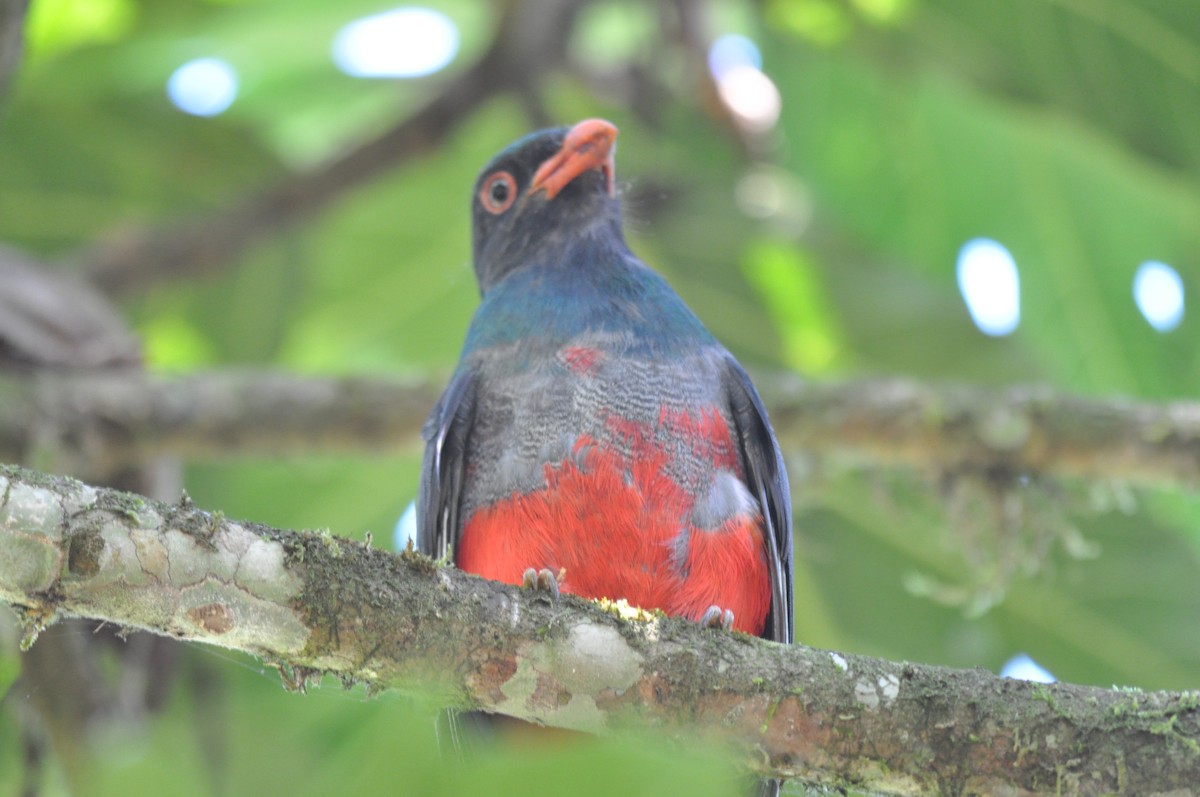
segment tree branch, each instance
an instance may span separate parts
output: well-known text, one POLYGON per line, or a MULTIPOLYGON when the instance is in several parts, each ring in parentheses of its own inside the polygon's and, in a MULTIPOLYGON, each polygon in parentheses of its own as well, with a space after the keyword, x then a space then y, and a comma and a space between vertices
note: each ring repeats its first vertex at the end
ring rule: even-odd
MULTIPOLYGON (((361 450, 393 450, 416 447, 418 431, 441 386, 429 382, 365 378, 333 378, 237 371, 200 373, 173 378, 130 372, 47 372, 0 377, 0 461, 56 462, 56 470, 90 472, 167 453, 193 459, 361 450)), ((1118 481, 1138 485, 1195 487, 1200 485, 1200 403, 1153 403, 1075 397, 1040 388, 1018 387, 1001 391, 966 387, 933 387, 902 379, 878 379, 829 384, 805 383, 794 377, 761 375, 757 381, 767 399, 775 429, 786 450, 842 457, 871 466, 1042 475, 1066 478, 1118 481)))
POLYGON ((1043 386, 1017 386, 1000 389, 960 386, 934 386, 903 378, 866 379, 834 384, 803 384, 795 377, 758 381, 772 410, 771 416, 785 448, 851 456, 872 465, 1049 475, 1088 480, 1108 480, 1144 486, 1200 487, 1200 403, 1188 400, 1168 403, 1139 402, 1121 398, 1089 398, 1060 393, 1043 386))
POLYGON ((503 5, 498 30, 489 48, 477 62, 450 81, 428 104, 389 130, 315 170, 291 176, 262 193, 233 203, 230 207, 196 220, 122 233, 76 254, 77 267, 112 296, 142 292, 155 282, 193 276, 223 267, 260 239, 297 224, 323 210, 349 190, 439 146, 452 131, 489 100, 506 91, 534 84, 539 71, 560 62, 580 0, 511 0, 503 5))
POLYGON ((883 794, 1151 794, 1194 795, 1200 780, 1200 693, 1129 692, 1065 685, 1043 685, 998 678, 981 670, 959 671, 779 645, 739 634, 724 634, 662 616, 631 621, 569 595, 558 603, 437 564, 417 554, 394 555, 330 536, 232 522, 183 502, 174 506, 8 466, 0 467, 0 600, 19 608, 32 642, 38 629, 58 615, 78 615, 249 652, 275 663, 295 687, 324 671, 375 685, 427 691, 458 707, 489 710, 544 724, 600 734, 646 724, 681 741, 701 735, 728 739, 750 770, 823 786, 867 789, 883 794))
POLYGON ((150 376, 132 369, 124 371, 40 372, 14 376, 0 374, 0 461, 53 462, 57 471, 80 473, 141 461, 163 454, 175 454, 191 460, 227 458, 231 456, 304 454, 319 451, 366 451, 416 447, 420 428, 439 391, 429 383, 375 378, 326 378, 254 371, 219 371, 174 378, 150 376))

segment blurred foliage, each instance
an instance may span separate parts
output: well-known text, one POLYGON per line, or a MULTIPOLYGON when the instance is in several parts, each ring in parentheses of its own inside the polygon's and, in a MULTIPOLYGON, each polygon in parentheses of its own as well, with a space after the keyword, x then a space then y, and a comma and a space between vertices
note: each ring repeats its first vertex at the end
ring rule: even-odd
MULTIPOLYGON (((1191 296, 1200 268, 1200 21, 1191 4, 1161 0, 731 0, 710 6, 711 35, 735 30, 756 40, 783 100, 780 125, 746 149, 698 90, 694 66, 644 3, 593 3, 570 42, 579 68, 549 76, 540 98, 555 121, 605 115, 622 129, 618 174, 626 189, 632 243, 750 367, 790 366, 819 379, 883 372, 991 384, 1039 382, 1070 391, 1161 399, 1196 395, 1196 315, 1167 335, 1152 330, 1133 305, 1130 280, 1141 261, 1158 258, 1177 268, 1191 296), (954 285, 957 248, 978 235, 1002 241, 1021 267, 1022 322, 1014 336, 990 339, 974 329, 954 285), (649 82, 659 101, 638 105, 619 89, 621 69, 649 82)), ((1200 507, 1191 495, 1023 481, 997 486, 978 474, 853 474, 795 457, 798 637, 810 645, 994 670, 1022 650, 1066 681, 1193 689, 1200 680, 1200 507)), ((36 0, 28 23, 29 57, 0 109, 0 239, 55 260, 127 226, 164 223, 220 208, 374 135, 436 93, 445 75, 410 81, 354 80, 332 68, 328 45, 340 24, 383 7, 375 0, 169 0, 36 0), (172 108, 162 89, 173 68, 201 54, 226 58, 243 77, 238 101, 217 118, 190 118, 172 108)), ((225 276, 153 289, 127 305, 154 367, 166 371, 245 363, 321 373, 449 373, 477 297, 469 265, 468 193, 478 167, 531 124, 524 103, 505 96, 468 120, 433 154, 345 196, 319 218, 256 246, 225 276)), ((497 756, 462 771, 438 764, 429 710, 392 695, 370 701, 328 687, 304 698, 283 694, 260 666, 194 649, 192 657, 225 677, 224 760, 204 755, 208 740, 186 687, 150 733, 130 732, 104 751, 93 793, 379 793, 504 793, 570 784, 568 793, 728 793, 724 766, 620 741, 497 756)), ((226 463, 190 467, 186 486, 197 503, 232 516, 383 540, 416 491, 415 456, 226 463)), ((435 2, 461 27, 462 51, 447 72, 459 71, 487 46, 498 6, 473 0, 435 2)), ((10 711, 0 723, 0 792, 16 790, 18 734, 10 711)), ((0 687, 12 669, 12 654, 0 655, 0 687)))

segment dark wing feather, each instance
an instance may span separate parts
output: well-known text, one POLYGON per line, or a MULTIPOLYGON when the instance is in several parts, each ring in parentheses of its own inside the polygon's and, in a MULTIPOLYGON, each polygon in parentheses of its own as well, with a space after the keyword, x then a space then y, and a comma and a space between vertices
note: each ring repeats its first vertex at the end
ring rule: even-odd
POLYGON ((466 440, 473 416, 476 381, 469 369, 457 372, 435 406, 422 431, 426 444, 422 466, 417 506, 417 546, 420 551, 435 558, 442 559, 452 552, 457 543, 466 440))
POLYGON ((771 581, 771 608, 763 634, 765 638, 789 644, 793 641, 793 556, 790 493, 784 462, 761 399, 744 370, 730 355, 726 355, 725 388, 730 404, 738 441, 747 470, 748 487, 759 501, 765 519, 771 581))
MULTIPOLYGON (((422 435, 426 443, 422 465, 417 506, 417 547, 421 552, 438 559, 448 558, 457 546, 466 442, 473 418, 477 379, 465 368, 456 373, 434 407, 422 430, 422 435)), ((474 725, 479 723, 471 713, 463 714, 451 708, 440 713, 436 728, 443 749, 454 754, 461 760, 470 746, 470 734, 461 733, 463 724, 474 725)))

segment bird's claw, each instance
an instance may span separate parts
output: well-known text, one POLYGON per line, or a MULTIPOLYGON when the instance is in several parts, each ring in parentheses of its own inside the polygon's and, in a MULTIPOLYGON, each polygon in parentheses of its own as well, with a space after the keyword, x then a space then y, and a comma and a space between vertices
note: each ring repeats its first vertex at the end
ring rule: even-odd
POLYGON ((527 589, 549 592, 553 601, 557 603, 560 597, 560 591, 557 577, 548 568, 537 569, 530 567, 523 572, 522 586, 527 589))
POLYGON ((728 609, 722 610, 718 605, 711 605, 704 613, 698 622, 702 628, 720 629, 728 632, 733 629, 734 619, 734 613, 728 609))

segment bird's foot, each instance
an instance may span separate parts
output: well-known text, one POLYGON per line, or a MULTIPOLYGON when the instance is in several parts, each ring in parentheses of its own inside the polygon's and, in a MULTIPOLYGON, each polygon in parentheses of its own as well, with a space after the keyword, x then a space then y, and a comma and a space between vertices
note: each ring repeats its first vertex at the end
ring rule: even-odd
POLYGON ((697 623, 703 628, 720 629, 728 632, 733 629, 734 619, 734 614, 731 609, 723 609, 716 605, 711 605, 704 613, 697 623))
POLYGON ((557 577, 548 568, 537 569, 530 567, 524 571, 522 582, 524 588, 536 591, 545 591, 550 593, 553 602, 558 603, 560 596, 560 591, 557 577))

